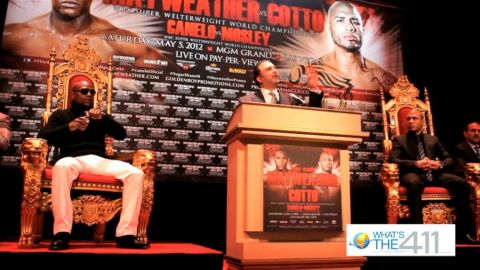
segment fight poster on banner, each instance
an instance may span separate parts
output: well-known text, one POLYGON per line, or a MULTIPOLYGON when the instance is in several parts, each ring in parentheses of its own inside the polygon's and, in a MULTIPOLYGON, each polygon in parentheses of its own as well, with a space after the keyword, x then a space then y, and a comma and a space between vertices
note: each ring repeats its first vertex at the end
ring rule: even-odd
POLYGON ((0 166, 18 166, 20 157, 17 151, 24 137, 35 137, 41 125, 41 118, 44 111, 49 56, 54 47, 58 63, 62 59, 65 48, 80 35, 88 39, 90 45, 99 55, 104 69, 111 58, 114 67, 112 112, 114 118, 127 129, 127 139, 114 142, 115 151, 123 154, 140 149, 150 149, 156 152, 157 175, 161 181, 182 178, 188 181, 225 182, 227 166, 227 148, 222 139, 228 121, 237 105, 239 97, 259 90, 253 79, 253 68, 260 61, 267 59, 277 66, 280 80, 279 91, 292 93, 306 99, 311 88, 325 92, 322 108, 360 111, 362 115, 362 130, 371 134, 360 143, 350 147, 350 180, 355 181, 376 181, 383 161, 383 130, 379 87, 387 89, 403 71, 400 28, 401 14, 397 8, 363 1, 305 0, 22 0, 9 0, 2 34, 0 64, 0 108, 12 117, 12 142, 10 148, 1 155, 0 166), (346 60, 353 55, 356 59, 346 60))
POLYGON ((307 147, 286 145, 266 144, 264 148, 264 231, 293 230, 303 231, 314 230, 339 231, 342 227, 341 202, 341 185, 339 149, 316 147, 307 147))

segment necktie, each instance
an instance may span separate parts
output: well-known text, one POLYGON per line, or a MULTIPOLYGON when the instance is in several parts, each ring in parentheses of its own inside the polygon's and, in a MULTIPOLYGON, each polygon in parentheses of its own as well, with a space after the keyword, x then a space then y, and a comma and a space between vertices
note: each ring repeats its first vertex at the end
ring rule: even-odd
POLYGON ((277 104, 278 102, 274 91, 272 91, 268 94, 272 97, 271 98, 270 104, 277 104))
MULTIPOLYGON (((425 158, 425 153, 424 148, 422 142, 420 138, 418 138, 418 145, 417 143, 418 151, 418 156, 419 160, 421 160, 425 158)), ((431 182, 433 179, 433 177, 431 172, 430 170, 425 173, 425 175, 427 180, 431 182)))
POLYGON ((476 145, 474 148, 477 155, 477 157, 480 161, 480 145, 476 145))

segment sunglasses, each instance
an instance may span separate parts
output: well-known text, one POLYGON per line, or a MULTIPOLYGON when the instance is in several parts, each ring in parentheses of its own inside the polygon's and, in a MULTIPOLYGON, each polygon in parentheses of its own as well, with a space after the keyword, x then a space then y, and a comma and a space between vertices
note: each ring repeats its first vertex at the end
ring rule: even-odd
POLYGON ((95 95, 96 91, 97 90, 85 88, 82 88, 82 89, 74 91, 75 92, 79 92, 83 95, 87 95, 89 92, 91 96, 92 94, 92 96, 95 95))

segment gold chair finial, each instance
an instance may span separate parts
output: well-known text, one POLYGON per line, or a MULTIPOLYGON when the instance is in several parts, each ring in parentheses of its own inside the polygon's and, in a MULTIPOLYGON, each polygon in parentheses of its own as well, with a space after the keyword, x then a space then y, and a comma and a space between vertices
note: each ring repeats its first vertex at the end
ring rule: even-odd
POLYGON ((419 96, 419 92, 418 88, 413 85, 413 84, 409 82, 407 75, 403 75, 398 78, 397 82, 393 85, 389 91, 390 95, 395 98, 402 96, 406 96, 416 98, 419 96))

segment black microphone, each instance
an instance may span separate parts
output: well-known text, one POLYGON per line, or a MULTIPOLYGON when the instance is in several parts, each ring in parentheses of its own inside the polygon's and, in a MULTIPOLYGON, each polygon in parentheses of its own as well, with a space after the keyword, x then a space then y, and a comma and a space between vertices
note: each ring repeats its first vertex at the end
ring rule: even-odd
POLYGON ((289 96, 299 102, 300 102, 301 105, 306 105, 306 103, 303 99, 292 93, 290 93, 289 96))

